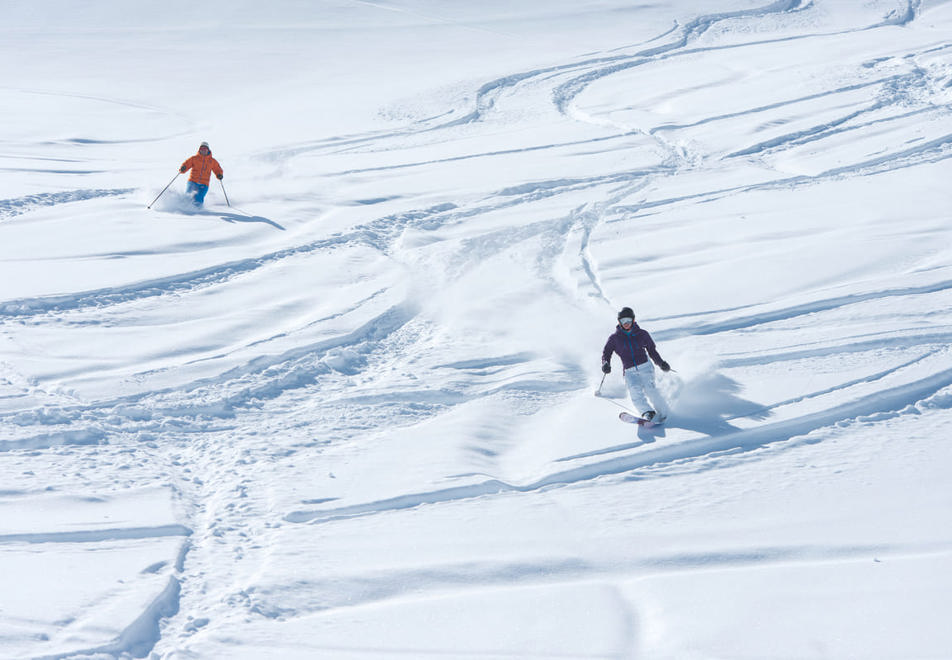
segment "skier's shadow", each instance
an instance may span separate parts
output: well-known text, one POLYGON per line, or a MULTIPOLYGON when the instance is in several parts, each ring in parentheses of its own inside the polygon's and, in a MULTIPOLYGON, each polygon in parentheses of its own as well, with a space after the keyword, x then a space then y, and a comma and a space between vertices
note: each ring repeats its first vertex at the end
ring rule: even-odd
POLYGON ((267 224, 282 231, 286 230, 283 226, 267 218, 260 216, 254 216, 218 211, 216 212, 209 212, 210 215, 214 215, 227 222, 234 223, 238 222, 247 223, 251 222, 267 224))
POLYGON ((769 408, 740 396, 743 387, 735 380, 725 375, 715 372, 704 374, 681 384, 674 396, 674 403, 670 427, 694 431, 709 436, 714 436, 739 431, 729 420, 740 418, 763 420, 771 415, 769 408))
MULTIPOLYGON (((706 373, 681 384, 670 394, 673 404, 670 417, 664 424, 652 427, 637 427, 638 441, 608 447, 558 459, 560 462, 623 451, 652 443, 667 436, 667 429, 678 428, 696 432, 709 437, 739 431, 729 420, 740 418, 763 420, 770 416, 770 409, 741 397, 742 386, 736 381, 720 373, 706 373)), ((617 392, 606 391, 605 398, 627 398, 622 389, 617 392)))
POLYGON ((639 439, 641 444, 649 444, 655 442, 657 439, 666 437, 665 424, 652 427, 647 427, 639 426, 637 430, 637 436, 639 439))

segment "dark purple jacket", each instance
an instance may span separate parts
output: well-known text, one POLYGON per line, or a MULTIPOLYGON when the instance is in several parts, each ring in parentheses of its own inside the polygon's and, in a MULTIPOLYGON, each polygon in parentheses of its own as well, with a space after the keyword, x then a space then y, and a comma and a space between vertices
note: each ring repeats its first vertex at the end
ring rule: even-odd
POLYGON ((616 327, 616 331, 608 339, 603 350, 603 362, 610 361, 612 352, 617 353, 620 358, 625 369, 647 362, 649 355, 655 364, 661 365, 663 360, 657 351, 655 344, 646 330, 640 328, 637 323, 633 323, 631 330, 627 333, 620 325, 616 327))

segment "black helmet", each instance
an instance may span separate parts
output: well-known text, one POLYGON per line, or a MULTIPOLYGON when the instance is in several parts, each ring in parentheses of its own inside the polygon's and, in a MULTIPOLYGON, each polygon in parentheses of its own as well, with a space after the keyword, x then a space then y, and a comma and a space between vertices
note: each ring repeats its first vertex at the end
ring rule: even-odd
POLYGON ((623 318, 629 318, 634 319, 635 315, 633 311, 629 306, 622 308, 617 317, 619 320, 623 318))

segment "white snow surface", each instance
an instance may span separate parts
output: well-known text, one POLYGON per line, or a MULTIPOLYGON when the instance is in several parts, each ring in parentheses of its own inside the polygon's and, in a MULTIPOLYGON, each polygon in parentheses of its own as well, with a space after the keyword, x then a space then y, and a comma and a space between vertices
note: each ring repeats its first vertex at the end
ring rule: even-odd
POLYGON ((660 3, 607 0, 222 0, 150 3, 7 0, 0 10, 0 658, 251 658, 952 659, 952 192, 952 3, 947 0, 670 0, 660 3), (618 360, 601 387, 600 354, 621 306, 631 306, 675 371, 657 377, 674 410, 667 425, 650 430, 617 421, 627 401, 618 360), (226 172, 201 210, 190 209, 177 168, 206 139, 226 172))

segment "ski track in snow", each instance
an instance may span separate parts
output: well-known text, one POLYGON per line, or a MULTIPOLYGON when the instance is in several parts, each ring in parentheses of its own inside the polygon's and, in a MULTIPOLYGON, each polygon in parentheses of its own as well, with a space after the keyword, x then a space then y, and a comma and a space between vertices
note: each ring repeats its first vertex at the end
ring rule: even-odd
MULTIPOLYGON (((270 559, 270 543, 283 523, 313 526, 483 498, 510 497, 619 479, 660 479, 679 471, 708 471, 824 440, 824 432, 952 405, 942 392, 952 386, 952 369, 943 367, 952 330, 946 326, 800 344, 790 349, 723 357, 720 368, 765 367, 786 361, 848 357, 886 346, 902 351, 903 360, 763 406, 731 398, 730 379, 706 382, 736 406, 714 421, 681 412, 659 433, 553 459, 536 479, 516 482, 486 473, 374 500, 338 503, 336 496, 301 499, 302 508, 274 512, 266 479, 303 456, 377 435, 381 418, 394 430, 439 418, 477 400, 506 401, 515 416, 532 414, 590 387, 588 368, 568 360, 534 369, 540 355, 523 352, 449 362, 431 351, 438 328, 410 299, 393 304, 386 292, 375 292, 338 316, 387 303, 349 331, 281 350, 261 339, 260 353, 220 372, 208 371, 180 385, 96 400, 50 389, 9 369, 2 377, 0 424, 10 434, 0 440, 0 455, 58 450, 63 460, 81 465, 83 448, 92 445, 117 453, 129 448, 132 471, 161 464, 160 476, 184 511, 182 524, 107 529, 0 534, 0 544, 101 543, 112 540, 184 537, 183 550, 165 588, 113 643, 47 657, 65 658, 77 654, 146 657, 164 634, 187 638, 217 616, 226 619, 238 611, 274 619, 393 599, 409 589, 434 592, 452 585, 575 580, 602 575, 797 561, 825 561, 875 554, 931 552, 923 547, 766 547, 747 552, 638 558, 623 566, 578 563, 464 565, 330 583, 306 582, 251 596, 237 587, 270 559), (199 621, 182 622, 181 609, 204 601, 212 607, 199 621), (926 377, 907 376, 909 366, 928 364, 926 377), (212 568, 216 553, 232 558, 228 568, 212 568), (318 603, 305 601, 310 592, 337 595, 318 603), (14 402, 27 397, 40 404, 19 409, 14 402)), ((401 144, 441 144, 495 125, 527 106, 549 120, 583 123, 591 119, 575 105, 585 92, 622 74, 685 57, 799 39, 817 39, 914 25, 922 7, 913 0, 876 23, 843 29, 698 45, 716 27, 796 17, 816 8, 809 0, 780 0, 750 10, 708 14, 637 46, 496 78, 476 89, 473 105, 389 131, 341 136, 259 152, 258 161, 282 163, 306 157, 372 152, 380 164, 335 171, 332 179, 476 161, 491 161, 536 152, 558 154, 623 148, 634 135, 648 139, 666 155, 658 167, 626 167, 585 176, 516 180, 481 195, 386 213, 324 236, 193 271, 112 287, 0 301, 0 325, 69 326, 91 311, 104 320, 144 303, 191 297, 207 289, 236 287, 280 264, 362 247, 398 261, 407 259, 400 242, 410 233, 446 243, 445 252, 426 257, 452 286, 492 259, 518 246, 538 277, 578 310, 609 308, 617 302, 607 267, 596 258, 598 232, 663 210, 773 190, 793 190, 942 162, 952 157, 952 134, 941 134, 805 175, 772 171, 772 177, 750 183, 689 187, 685 192, 640 199, 648 187, 702 170, 750 160, 765 161, 803 147, 820 150, 831 141, 950 114, 947 67, 881 74, 817 93, 791 92, 783 101, 680 123, 637 126, 608 135, 470 151, 425 160, 403 153, 401 144), (715 125, 764 120, 800 104, 826 102, 841 114, 719 154, 689 153, 678 147, 681 135, 715 125), (540 205, 564 199, 569 212, 508 227, 486 220, 502 212, 530 217, 540 205), (854 93, 874 93, 875 99, 858 107, 838 100, 854 93), (457 239, 453 233, 485 220, 486 228, 457 239), (912 97, 926 89, 938 90, 919 101, 912 97), (593 201, 576 204, 580 192, 593 201)), ((658 318, 652 331, 658 343, 763 331, 895 299, 907 306, 947 303, 952 282, 941 269, 912 275, 901 284, 867 283, 864 289, 814 297, 805 303, 774 301, 678 318, 658 318)), ((117 188, 45 193, 0 200, 0 222, 43 208, 132 194, 132 189, 117 188)), ((397 195, 356 200, 373 207, 397 201, 397 195)), ((926 53, 918 50, 903 57, 912 62, 926 53)))
POLYGON ((61 204, 84 201, 97 198, 128 195, 133 189, 93 189, 91 190, 78 190, 55 193, 44 193, 17 198, 0 200, 0 221, 30 212, 37 208, 55 206, 61 204))
POLYGON ((913 545, 839 546, 812 546, 761 547, 735 552, 671 554, 602 563, 569 559, 539 563, 505 562, 470 563, 444 566, 427 570, 378 573, 341 580, 303 580, 247 595, 253 612, 269 619, 284 620, 340 609, 356 608, 406 597, 418 591, 435 592, 450 589, 466 589, 477 583, 482 588, 508 588, 537 584, 556 585, 610 577, 621 572, 631 574, 649 574, 672 571, 684 572, 723 569, 848 561, 873 555, 884 559, 925 556, 942 551, 937 548, 913 545), (321 598, 311 598, 309 594, 322 594, 321 598))
MULTIPOLYGON (((650 473, 658 473, 660 468, 694 459, 702 459, 758 450, 773 443, 786 443, 794 447, 800 442, 816 442, 809 436, 812 432, 831 426, 883 415, 896 416, 916 411, 915 404, 952 385, 952 368, 929 378, 896 388, 886 389, 852 403, 832 408, 821 414, 814 414, 761 426, 754 429, 739 430, 724 422, 722 432, 710 434, 707 438, 680 442, 675 445, 646 449, 617 458, 593 462, 580 467, 552 473, 532 483, 523 485, 507 483, 494 479, 471 485, 454 487, 425 493, 408 494, 387 500, 338 508, 295 511, 284 516, 287 521, 300 523, 330 521, 361 515, 370 515, 415 507, 427 504, 439 504, 503 493, 538 491, 549 487, 573 485, 611 475, 625 474, 634 479, 650 478, 650 473), (638 472, 645 468, 651 468, 647 476, 638 472)), ((666 424, 668 428, 691 428, 692 422, 699 423, 701 432, 709 432, 710 425, 707 421, 682 417, 679 421, 666 424)), ((567 461, 632 449, 632 444, 620 447, 561 459, 567 461)), ((706 469, 702 461, 700 470, 706 469)))

